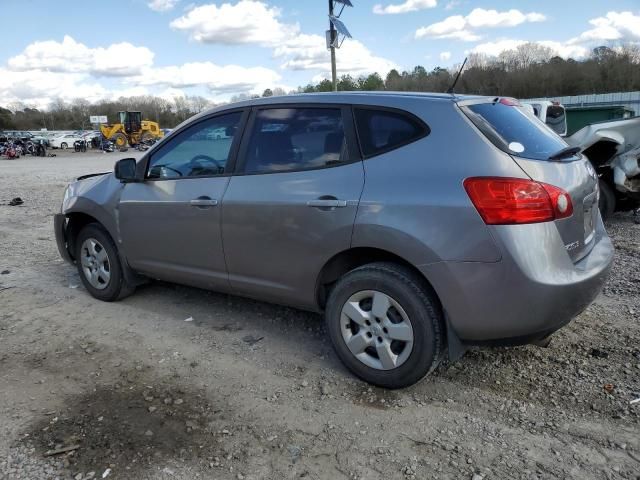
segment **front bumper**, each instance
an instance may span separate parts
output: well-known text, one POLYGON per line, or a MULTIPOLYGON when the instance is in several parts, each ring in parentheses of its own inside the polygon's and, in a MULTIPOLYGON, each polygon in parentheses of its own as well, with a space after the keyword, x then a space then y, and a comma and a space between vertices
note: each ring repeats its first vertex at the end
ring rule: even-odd
POLYGON ((60 254, 62 258, 66 261, 70 263, 74 262, 72 257, 68 249, 67 238, 66 234, 67 220, 66 216, 62 213, 54 214, 54 229, 57 247, 60 254))
POLYGON ((448 316, 451 327, 464 344, 522 344, 543 338, 560 328, 585 309, 599 294, 611 268, 614 249, 601 221, 599 219, 592 251, 575 265, 569 257, 553 223, 500 227, 493 233, 504 248, 503 260, 493 263, 463 262, 443 262, 424 266, 420 269, 432 283, 448 316))

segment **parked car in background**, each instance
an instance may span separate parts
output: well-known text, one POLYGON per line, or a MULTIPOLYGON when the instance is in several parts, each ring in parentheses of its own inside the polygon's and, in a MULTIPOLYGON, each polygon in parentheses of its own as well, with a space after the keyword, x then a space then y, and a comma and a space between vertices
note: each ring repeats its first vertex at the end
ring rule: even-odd
POLYGON ((50 146, 49 141, 50 137, 45 133, 47 132, 30 132, 32 136, 30 140, 36 143, 40 143, 48 147, 50 146))
POLYGON ((100 132, 94 131, 89 131, 91 132, 86 132, 82 135, 83 139, 87 142, 88 146, 92 144, 93 139, 99 139, 103 136, 100 132))
POLYGON ((50 146, 53 148, 58 148, 62 149, 73 148, 74 142, 79 140, 83 140, 83 135, 72 133, 74 134, 64 134, 50 139, 50 146))
POLYGON ((8 130, 3 132, 4 141, 15 141, 13 142, 20 141, 25 142, 30 140, 34 137, 30 132, 26 131, 8 130))
POLYGON ((602 288, 613 260, 613 248, 598 211, 598 178, 588 161, 511 99, 411 93, 335 93, 263 98, 221 107, 196 116, 137 160, 128 157, 117 162, 113 173, 83 176, 68 187, 53 225, 61 257, 76 263, 83 284, 93 297, 110 302, 131 294, 146 279, 160 279, 323 312, 336 353, 350 370, 370 383, 389 388, 409 386, 437 367, 448 345, 449 358, 457 358, 468 345, 517 344, 543 341, 588 306, 602 288), (229 138, 215 138, 222 128, 229 138))
POLYGON ((556 101, 547 101, 538 100, 534 101, 522 101, 522 102, 526 109, 528 105, 533 111, 534 115, 538 118, 556 133, 561 136, 565 136, 567 133, 567 116, 565 108, 563 105, 556 101))

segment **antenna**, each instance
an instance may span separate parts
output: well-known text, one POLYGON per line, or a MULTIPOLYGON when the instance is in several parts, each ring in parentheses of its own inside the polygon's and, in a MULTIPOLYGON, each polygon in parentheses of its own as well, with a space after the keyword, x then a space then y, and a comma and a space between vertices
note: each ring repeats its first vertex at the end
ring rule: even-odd
POLYGON ((456 77, 453 82, 449 88, 446 92, 446 93, 450 94, 454 94, 454 89, 464 68, 467 61, 468 57, 465 57, 464 61, 457 74, 456 77))
POLYGON ((353 38, 344 24, 339 18, 344 10, 345 6, 353 7, 351 0, 328 0, 329 6, 329 30, 326 31, 326 37, 327 47, 331 52, 331 60, 332 78, 333 90, 337 92, 337 82, 336 61, 335 50, 340 47, 346 38, 353 38), (340 12, 336 15, 334 14, 334 10, 337 4, 341 5, 340 12))

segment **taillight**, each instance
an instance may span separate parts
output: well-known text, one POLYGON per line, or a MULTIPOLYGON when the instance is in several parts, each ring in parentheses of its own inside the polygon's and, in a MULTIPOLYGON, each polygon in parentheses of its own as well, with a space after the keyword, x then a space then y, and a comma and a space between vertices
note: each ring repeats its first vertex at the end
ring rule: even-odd
POLYGON ((560 188, 547 184, 525 179, 497 177, 475 177, 464 180, 464 186, 471 200, 486 224, 498 225, 503 224, 523 224, 544 222, 571 216, 573 212, 573 207, 569 194, 560 188))

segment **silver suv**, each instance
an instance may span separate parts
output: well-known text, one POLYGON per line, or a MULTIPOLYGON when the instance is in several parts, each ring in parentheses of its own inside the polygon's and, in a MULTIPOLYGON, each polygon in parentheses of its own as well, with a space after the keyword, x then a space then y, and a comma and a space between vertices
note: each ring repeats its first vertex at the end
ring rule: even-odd
POLYGON ((116 162, 115 172, 82 177, 67 187, 61 211, 54 219, 60 255, 76 264, 86 290, 105 302, 123 298, 148 279, 160 279, 325 313, 329 333, 338 356, 353 373, 371 383, 394 389, 412 384, 435 368, 447 349, 454 359, 470 344, 519 344, 542 341, 580 312, 597 296, 609 271, 614 252, 598 211, 598 180, 589 162, 512 99, 401 93, 342 93, 277 97, 232 104, 203 113, 182 124, 138 161, 128 158, 116 162))

